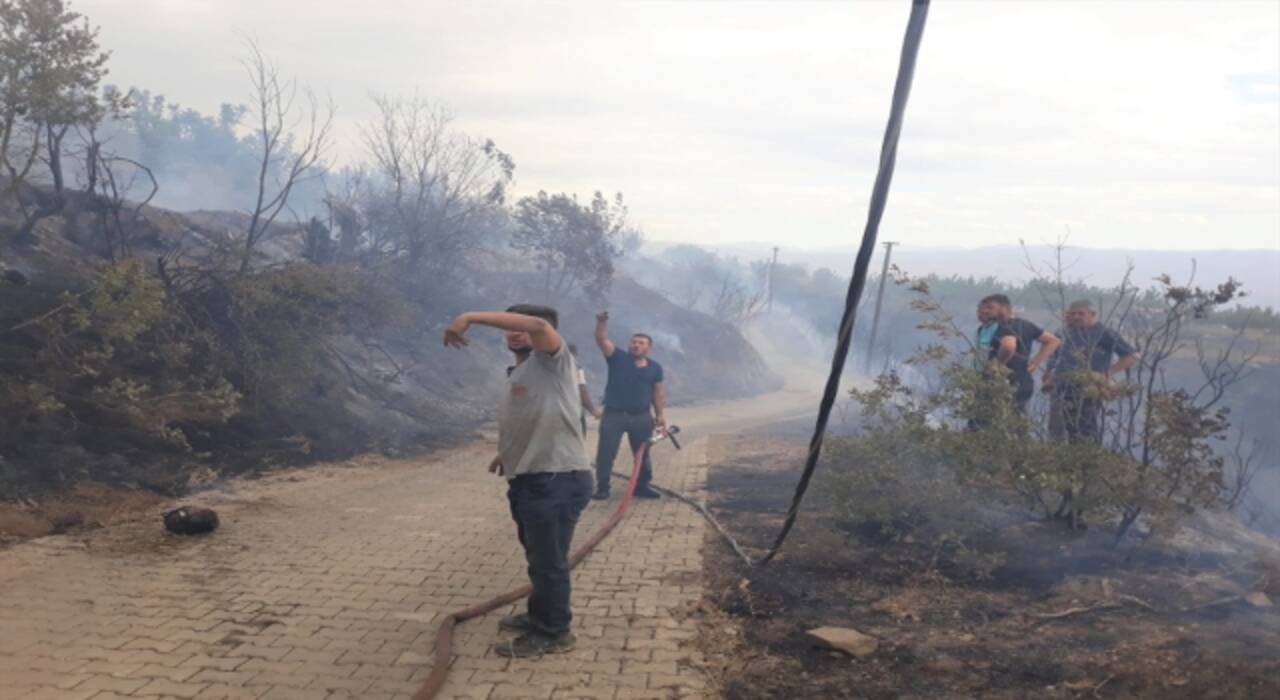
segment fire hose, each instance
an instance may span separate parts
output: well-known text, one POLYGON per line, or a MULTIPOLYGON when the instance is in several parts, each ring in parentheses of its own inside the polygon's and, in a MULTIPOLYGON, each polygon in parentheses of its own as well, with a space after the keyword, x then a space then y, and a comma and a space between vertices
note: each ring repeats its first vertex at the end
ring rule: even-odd
MULTIPOLYGON (((804 467, 784 523, 772 546, 762 559, 755 563, 715 519, 705 507, 691 499, 665 489, 657 489, 662 493, 673 496, 699 510, 749 565, 766 564, 778 553, 795 523, 801 503, 819 460, 829 418, 849 351, 856 312, 862 295, 892 180, 904 116, 929 7, 929 0, 913 0, 911 13, 904 38, 889 118, 883 140, 879 163, 861 243, 855 262, 837 335, 837 342, 804 467)), ((434 667, 413 700, 430 700, 443 687, 452 658, 452 633, 458 623, 474 618, 526 597, 532 589, 527 585, 483 603, 451 614, 443 621, 436 638, 434 667)), ((643 460, 650 446, 662 438, 657 434, 636 451, 632 473, 622 500, 615 512, 587 542, 570 556, 571 569, 584 558, 613 530, 626 514, 643 460)), ((673 426, 670 433, 679 430, 673 426)))
MULTIPOLYGON (((444 685, 453 656, 452 644, 454 630, 458 624, 483 615, 527 597, 532 591, 531 585, 527 584, 496 597, 467 608, 450 613, 441 623, 435 639, 433 667, 413 700, 429 700, 435 697, 444 685)), ((675 436, 681 430, 675 425, 668 427, 666 434, 656 432, 635 451, 633 467, 626 489, 618 506, 612 514, 588 540, 569 556, 569 567, 574 568, 594 550, 616 527, 626 515, 637 484, 638 478, 644 459, 652 445, 668 438, 677 449, 681 447, 675 436)))

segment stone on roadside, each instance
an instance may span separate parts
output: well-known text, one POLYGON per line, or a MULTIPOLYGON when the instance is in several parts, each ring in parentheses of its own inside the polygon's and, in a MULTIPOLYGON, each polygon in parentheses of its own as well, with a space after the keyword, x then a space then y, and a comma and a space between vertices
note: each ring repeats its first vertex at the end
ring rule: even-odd
POLYGON ((850 628, 830 627, 822 627, 807 631, 806 636, 823 646, 843 652, 857 658, 864 658, 872 654, 878 649, 879 641, 875 638, 850 628))
POLYGON ((1265 592, 1260 591, 1256 591, 1244 595, 1243 598, 1246 602, 1255 607, 1265 608, 1274 606, 1270 598, 1265 592))
POLYGON ((167 512, 163 516, 164 527, 171 533, 185 535, 206 534, 215 530, 219 525, 219 520, 215 511, 205 508, 184 506, 167 512))

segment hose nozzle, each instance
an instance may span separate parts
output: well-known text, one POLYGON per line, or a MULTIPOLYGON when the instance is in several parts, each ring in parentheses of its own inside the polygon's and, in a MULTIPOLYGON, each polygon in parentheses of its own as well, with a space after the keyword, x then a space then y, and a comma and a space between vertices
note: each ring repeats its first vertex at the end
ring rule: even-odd
POLYGON ((683 449, 675 436, 681 431, 678 425, 672 425, 667 428, 665 436, 662 432, 656 429, 648 441, 651 445, 669 438, 676 449, 683 449))

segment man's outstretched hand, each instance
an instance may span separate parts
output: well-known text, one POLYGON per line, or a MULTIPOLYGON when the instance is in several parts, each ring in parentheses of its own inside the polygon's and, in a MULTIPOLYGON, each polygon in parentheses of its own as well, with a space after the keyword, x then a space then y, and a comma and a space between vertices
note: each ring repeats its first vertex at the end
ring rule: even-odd
POLYGON ((461 314, 454 319, 445 330, 443 342, 445 346, 460 348, 468 346, 470 341, 464 336, 471 325, 465 314, 461 314))
POLYGON ((609 311, 602 311, 596 315, 596 319, 598 324, 607 324, 609 320, 609 311))

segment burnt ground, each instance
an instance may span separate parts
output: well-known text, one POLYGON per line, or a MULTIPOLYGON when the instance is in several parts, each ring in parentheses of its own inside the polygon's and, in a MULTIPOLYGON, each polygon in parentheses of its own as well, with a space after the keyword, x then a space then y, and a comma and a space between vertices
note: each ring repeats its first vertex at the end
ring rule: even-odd
MULTIPOLYGON (((980 571, 965 566, 931 545, 887 539, 878 526, 846 523, 810 504, 778 559, 765 568, 748 569, 713 532, 708 535, 705 570, 708 594, 702 638, 711 670, 725 698, 1137 698, 1280 698, 1280 564, 1265 558, 1153 546, 1117 552, 1104 532, 1072 533, 1055 524, 1028 520, 974 537, 975 548, 1002 554, 1003 564, 980 571), (803 632, 821 626, 850 627, 880 639, 878 651, 862 660, 815 647, 803 632)), ((806 437, 794 427, 723 441, 712 456, 708 487, 712 512, 743 546, 758 556, 775 538, 803 460, 806 437)))

